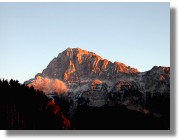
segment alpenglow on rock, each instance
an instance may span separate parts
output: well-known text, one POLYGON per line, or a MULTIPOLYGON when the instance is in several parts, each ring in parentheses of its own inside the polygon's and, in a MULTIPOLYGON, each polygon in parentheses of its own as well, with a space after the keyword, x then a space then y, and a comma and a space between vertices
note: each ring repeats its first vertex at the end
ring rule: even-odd
POLYGON ((140 72, 136 69, 119 62, 115 62, 113 63, 107 60, 102 58, 98 55, 92 52, 89 52, 85 50, 83 50, 79 48, 69 48, 64 51, 57 56, 59 57, 54 58, 49 64, 46 69, 44 69, 40 76, 44 77, 48 77, 52 79, 56 78, 65 81, 72 82, 76 82, 80 80, 92 79, 109 80, 114 80, 126 75, 127 74, 136 74, 140 72))
POLYGON ((126 65, 120 62, 112 62, 102 58, 98 55, 92 52, 87 51, 79 48, 68 48, 51 61, 47 67, 43 71, 43 72, 36 75, 35 78, 25 82, 26 85, 32 86, 37 89, 40 87, 39 90, 44 91, 50 91, 52 93, 58 91, 54 89, 60 89, 62 92, 61 88, 56 88, 60 86, 53 86, 52 84, 55 82, 47 82, 50 81, 55 81, 60 80, 62 84, 57 85, 63 85, 68 88, 61 94, 66 92, 69 98, 73 100, 74 107, 80 105, 87 104, 91 106, 99 107, 105 105, 124 105, 128 108, 134 110, 144 110, 145 107, 156 112, 163 112, 164 106, 169 107, 170 100, 170 67, 154 66, 151 70, 144 72, 140 72, 135 68, 126 65), (37 81, 39 78, 44 79, 44 80, 37 81), (36 83, 40 83, 40 85, 36 85, 36 83), (44 85, 49 85, 51 86, 46 86, 44 85))

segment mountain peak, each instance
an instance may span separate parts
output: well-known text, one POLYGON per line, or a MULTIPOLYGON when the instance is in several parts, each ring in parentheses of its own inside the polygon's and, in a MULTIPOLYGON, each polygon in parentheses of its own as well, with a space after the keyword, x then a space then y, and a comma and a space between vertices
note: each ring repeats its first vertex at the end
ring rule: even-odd
MULTIPOLYGON (((164 105, 164 99, 170 96, 170 67, 155 66, 149 71, 140 73, 137 69, 133 68, 122 63, 115 61, 113 64, 112 62, 102 58, 98 55, 92 52, 87 51, 79 48, 68 48, 59 54, 57 58, 56 56, 43 71, 43 72, 36 75, 35 79, 32 79, 26 82, 30 87, 32 86, 36 89, 44 92, 50 97, 52 97, 54 92, 58 93, 58 95, 66 93, 70 101, 74 101, 73 108, 79 105, 82 105, 82 103, 78 103, 80 98, 80 100, 85 99, 84 102, 88 101, 88 104, 93 107, 99 107, 105 105, 123 105, 132 110, 144 111, 144 105, 151 106, 154 102, 154 98, 158 103, 158 108, 161 101, 157 99, 162 97, 162 105, 164 105)), ((152 106, 156 107, 156 103, 152 106)))
POLYGON ((135 74, 140 72, 136 69, 126 65, 120 62, 116 62, 112 63, 112 62, 102 58, 102 57, 92 52, 78 48, 67 48, 67 49, 59 54, 58 57, 54 58, 49 64, 46 69, 43 70, 42 74, 40 74, 41 76, 46 77, 59 79, 65 81, 72 82, 76 82, 80 80, 81 79, 87 80, 88 79, 96 79, 105 80, 118 79, 121 77, 125 76, 124 74, 135 74))
POLYGON ((69 54, 75 55, 79 54, 84 55, 94 55, 98 56, 98 55, 92 52, 85 50, 84 50, 80 48, 68 48, 64 51, 62 52, 68 55, 66 56, 69 56, 69 54))

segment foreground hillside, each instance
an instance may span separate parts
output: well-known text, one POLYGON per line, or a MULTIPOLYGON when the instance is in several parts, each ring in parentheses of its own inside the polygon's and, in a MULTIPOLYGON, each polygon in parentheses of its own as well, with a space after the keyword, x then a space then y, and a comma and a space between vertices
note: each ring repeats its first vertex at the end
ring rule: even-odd
POLYGON ((15 129, 13 130, 21 129, 19 130, 30 129, 70 129, 70 122, 64 115, 61 111, 60 107, 54 102, 54 100, 48 98, 43 92, 37 91, 36 91, 32 88, 28 88, 27 86, 18 84, 18 81, 10 80, 9 82, 5 80, 1 81, 0 79, 0 89, 1 93, 0 100, 0 129, 4 129, 8 130, 15 129))

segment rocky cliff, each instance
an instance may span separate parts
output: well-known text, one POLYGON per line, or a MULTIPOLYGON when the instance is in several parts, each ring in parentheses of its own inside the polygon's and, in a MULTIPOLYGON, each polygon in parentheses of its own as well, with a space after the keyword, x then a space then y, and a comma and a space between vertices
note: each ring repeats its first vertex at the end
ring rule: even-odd
MULTIPOLYGON (((44 69, 42 73, 37 74, 34 79, 32 79, 26 82, 25 83, 38 89, 37 83, 41 83, 41 90, 44 85, 41 81, 36 82, 39 79, 46 79, 45 82, 48 79, 54 80, 57 79, 65 83, 67 87, 68 91, 68 96, 73 102, 74 106, 82 105, 87 104, 91 106, 99 107, 105 105, 113 106, 116 105, 124 105, 128 108, 134 110, 138 110, 143 111, 147 113, 147 108, 156 112, 163 112, 163 104, 169 104, 170 94, 170 67, 154 66, 151 70, 144 72, 140 72, 135 68, 126 65, 120 62, 112 62, 102 58, 98 55, 92 52, 87 51, 79 48, 68 48, 51 61, 48 66, 44 69), (157 110, 158 106, 160 108, 157 110)), ((54 89, 58 89, 57 88, 53 86, 54 89)), ((54 90, 47 90, 52 92, 54 90)))
POLYGON ((140 72, 136 69, 119 62, 115 62, 113 63, 107 60, 102 58, 98 55, 92 52, 89 52, 85 50, 83 50, 79 48, 68 48, 51 61, 47 67, 40 75, 44 77, 48 77, 53 79, 56 78, 61 80, 71 82, 75 82, 90 79, 94 79, 96 78, 102 80, 113 80, 121 78, 121 76, 136 74, 140 72))

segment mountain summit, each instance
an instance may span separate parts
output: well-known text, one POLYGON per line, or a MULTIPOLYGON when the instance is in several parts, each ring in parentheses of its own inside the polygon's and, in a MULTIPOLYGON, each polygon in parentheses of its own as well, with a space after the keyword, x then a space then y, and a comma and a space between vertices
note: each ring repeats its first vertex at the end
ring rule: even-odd
POLYGON ((115 80, 127 74, 131 74, 131 75, 139 73, 140 72, 136 69, 126 65, 120 62, 116 62, 112 63, 112 62, 102 58, 98 55, 92 52, 87 51, 79 48, 67 48, 67 49, 58 55, 58 57, 54 58, 49 64, 46 69, 43 70, 42 74, 39 75, 45 77, 46 77, 54 79, 55 78, 65 81, 71 82, 75 82, 80 80, 91 79, 95 79, 97 78, 103 80, 115 80))
MULTIPOLYGON (((48 66, 44 69, 42 73, 37 74, 34 78, 24 83, 30 87, 33 86, 37 90, 43 91, 48 96, 56 100, 57 98, 63 96, 67 97, 67 101, 70 105, 68 113, 73 116, 76 111, 81 106, 97 108, 102 107, 117 107, 121 106, 125 107, 130 110, 138 111, 145 114, 150 114, 157 117, 162 117, 169 118, 168 116, 170 108, 170 67, 154 66, 151 70, 144 72, 140 72, 136 69, 126 65, 120 62, 112 62, 102 58, 98 55, 92 52, 87 51, 79 48, 68 48, 51 61, 48 66)), ((81 110, 83 115, 85 113, 81 110)))
POLYGON ((87 51, 79 48, 68 48, 51 61, 48 66, 44 69, 42 73, 37 74, 35 78, 24 83, 29 85, 27 86, 32 86, 36 89, 43 91, 47 94, 56 93, 61 94, 68 93, 67 95, 71 96, 71 98, 76 101, 76 97, 84 98, 89 99, 91 106, 101 106, 105 104, 117 103, 123 104, 129 107, 134 107, 137 109, 136 105, 142 106, 148 102, 153 102, 149 100, 153 97, 162 99, 161 96, 166 97, 170 97, 170 67, 161 67, 154 66, 151 70, 144 72, 140 72, 136 69, 126 65, 120 62, 112 62, 102 58, 98 55, 92 52, 87 51))

